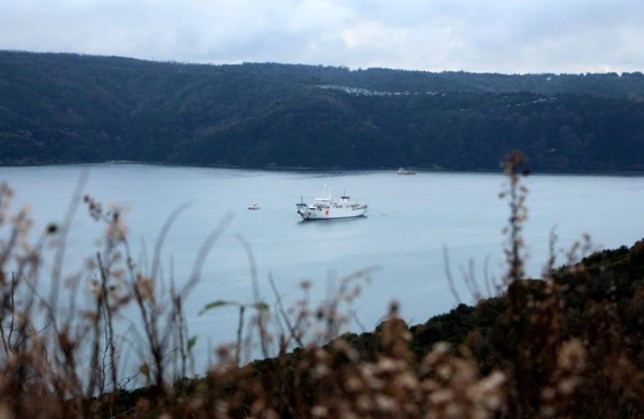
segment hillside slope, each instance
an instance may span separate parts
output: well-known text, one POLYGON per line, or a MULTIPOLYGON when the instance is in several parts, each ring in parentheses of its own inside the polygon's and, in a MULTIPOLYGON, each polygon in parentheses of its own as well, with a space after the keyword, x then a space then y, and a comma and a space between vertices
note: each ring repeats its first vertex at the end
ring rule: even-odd
POLYGON ((497 170, 500 157, 513 149, 523 149, 534 170, 585 171, 644 171, 644 163, 638 157, 644 149, 644 77, 641 73, 581 75, 508 75, 453 72, 433 73, 378 69, 351 71, 345 68, 280 64, 206 65, 150 62, 114 57, 0 52, 0 164, 35 164, 116 160, 252 167, 376 168, 405 166, 454 170, 497 170))

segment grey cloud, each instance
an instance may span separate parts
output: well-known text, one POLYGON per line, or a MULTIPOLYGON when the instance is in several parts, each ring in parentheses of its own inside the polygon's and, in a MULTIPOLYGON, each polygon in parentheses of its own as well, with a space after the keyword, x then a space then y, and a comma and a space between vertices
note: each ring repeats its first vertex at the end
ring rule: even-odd
POLYGON ((561 0, 492 0, 484 2, 477 0, 403 0, 399 1, 371 0, 342 1, 338 0, 134 0, 53 0, 49 1, 29 0, 14 1, 0 0, 0 48, 39 51, 58 51, 127 56, 148 59, 212 63, 266 61, 334 65, 346 65, 353 68, 374 66, 415 69, 514 72, 545 72, 626 71, 641 70, 644 66, 644 54, 640 45, 644 35, 644 3, 639 1, 561 0))

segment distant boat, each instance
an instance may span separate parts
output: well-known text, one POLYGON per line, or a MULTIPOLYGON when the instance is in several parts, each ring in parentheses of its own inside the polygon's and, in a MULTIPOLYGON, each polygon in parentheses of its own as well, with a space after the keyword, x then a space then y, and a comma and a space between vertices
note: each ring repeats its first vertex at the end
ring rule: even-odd
POLYGON ((252 203, 252 204, 248 206, 248 210, 259 210, 260 208, 260 206, 256 203, 252 203))
POLYGON ((399 168, 397 172, 398 175, 416 175, 416 172, 407 170, 403 168, 399 168))
POLYGON ((367 205, 360 204, 351 202, 350 197, 344 194, 339 201, 334 199, 329 188, 325 186, 325 192, 323 197, 315 198, 312 204, 305 204, 303 201, 297 204, 297 213, 301 216, 304 221, 315 220, 322 220, 348 218, 364 216, 367 210, 367 205))

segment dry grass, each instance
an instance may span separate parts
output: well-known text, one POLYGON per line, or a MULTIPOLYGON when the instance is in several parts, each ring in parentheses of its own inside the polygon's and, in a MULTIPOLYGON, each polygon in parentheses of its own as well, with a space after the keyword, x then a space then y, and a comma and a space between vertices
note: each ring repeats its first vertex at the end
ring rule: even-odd
MULTIPOLYGON (((91 197, 80 198, 82 183, 64 221, 50 226, 32 243, 28 212, 11 208, 13 191, 3 183, 0 191, 0 417, 296 417, 300 418, 427 417, 445 418, 614 416, 633 417, 641 416, 644 397, 643 351, 644 297, 641 271, 627 271, 628 282, 621 281, 618 267, 595 271, 591 262, 575 263, 572 249, 567 268, 555 269, 554 249, 541 282, 524 279, 521 228, 528 215, 525 203, 527 192, 521 183, 524 161, 516 153, 506 159, 507 188, 501 193, 511 208, 505 250, 508 269, 496 300, 483 300, 473 276, 466 279, 472 296, 482 300, 473 313, 478 322, 461 341, 450 344, 429 340, 418 347, 419 328, 410 329, 398 316, 398 306, 392 305, 386 320, 375 332, 359 336, 338 336, 352 317, 351 306, 370 274, 362 271, 342 279, 334 297, 314 307, 309 299, 310 283, 302 282, 302 298, 292 307, 284 307, 277 288, 273 309, 255 293, 254 304, 239 305, 238 332, 230 344, 217 349, 215 366, 202 379, 187 379, 195 339, 189 338, 182 306, 199 277, 204 259, 229 219, 225 219, 206 239, 185 285, 177 290, 171 277, 164 293, 160 256, 165 236, 182 209, 173 213, 161 230, 149 265, 135 263, 130 251, 121 209, 104 207, 91 197), (62 274, 66 236, 77 206, 82 200, 95 220, 106 225, 103 250, 90 258, 86 269, 70 277, 62 274), (132 330, 139 330, 133 345, 114 333, 124 310, 139 313, 132 330), (243 365, 243 353, 258 349, 266 359, 243 365), (126 390, 134 376, 145 378, 146 386, 135 391, 126 390), (53 261, 51 271, 43 271, 44 254, 53 261), (136 370, 123 372, 123 365, 134 365, 136 370), (489 315, 493 303, 503 308, 489 315)), ((252 249, 240 238, 248 252, 253 288, 258 289, 252 249)), ((641 242, 629 253, 629 263, 644 254, 641 242)), ((216 301, 205 308, 206 312, 231 302, 216 301)))

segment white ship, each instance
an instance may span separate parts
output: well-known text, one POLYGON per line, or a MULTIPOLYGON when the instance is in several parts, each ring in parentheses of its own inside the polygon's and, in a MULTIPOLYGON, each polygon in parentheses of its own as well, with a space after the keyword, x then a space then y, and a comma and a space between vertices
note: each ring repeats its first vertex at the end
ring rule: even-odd
POLYGON ((330 190, 325 185, 325 196, 314 199, 313 203, 309 204, 304 203, 303 201, 297 204, 297 211, 302 217, 304 221, 315 220, 321 220, 347 218, 365 216, 367 209, 367 205, 360 204, 351 202, 350 197, 344 194, 339 201, 333 198, 330 190))

